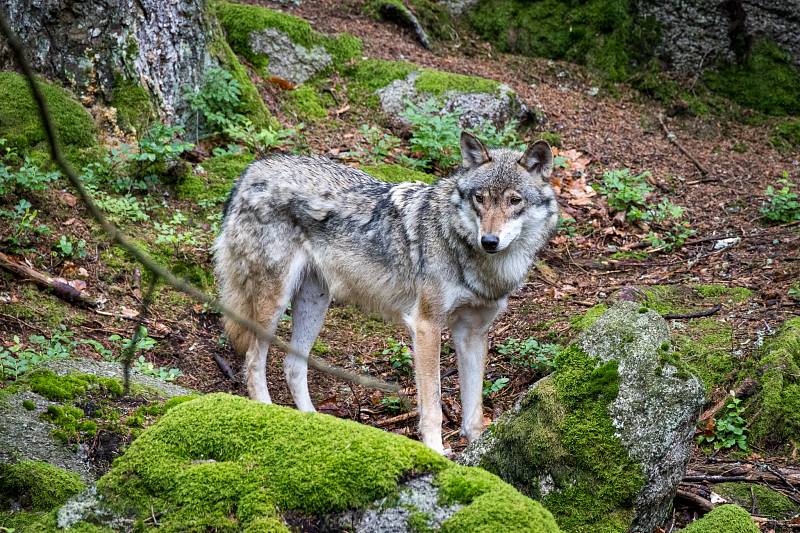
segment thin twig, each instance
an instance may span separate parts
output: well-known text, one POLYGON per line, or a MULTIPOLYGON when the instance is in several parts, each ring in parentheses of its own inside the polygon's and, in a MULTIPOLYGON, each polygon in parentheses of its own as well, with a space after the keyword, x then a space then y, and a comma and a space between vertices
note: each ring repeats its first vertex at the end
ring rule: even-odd
POLYGON ((720 311, 722 307, 721 304, 717 304, 712 307, 705 310, 687 313, 670 313, 662 315, 664 319, 687 319, 705 317, 711 316, 715 314, 720 311))
POLYGON ((691 161, 704 177, 709 175, 708 170, 690 153, 679 143, 675 134, 669 131, 664 121, 661 112, 657 116, 659 122, 668 140, 677 147, 679 151, 691 161))
POLYGON ((35 79, 35 75, 26 57, 19 39, 11 29, 4 15, 0 13, 0 31, 5 37, 12 51, 17 64, 26 78, 38 110, 50 149, 51 158, 76 190, 81 200, 91 215, 95 219, 112 242, 128 252, 157 278, 199 302, 207 304, 241 326, 246 327, 256 335, 257 339, 269 342, 282 351, 307 359, 310 366, 315 369, 346 381, 350 381, 366 387, 395 393, 399 391, 399 386, 385 382, 371 376, 356 374, 328 364, 314 357, 297 351, 281 339, 271 334, 259 324, 243 317, 221 304, 217 300, 183 279, 178 277, 158 263, 148 254, 135 245, 113 224, 109 220, 95 203, 71 165, 64 157, 61 151, 47 103, 35 79))
POLYGON ((375 424, 378 427, 382 427, 391 426, 417 417, 418 415, 417 410, 411 410, 409 412, 386 419, 380 421, 375 424))

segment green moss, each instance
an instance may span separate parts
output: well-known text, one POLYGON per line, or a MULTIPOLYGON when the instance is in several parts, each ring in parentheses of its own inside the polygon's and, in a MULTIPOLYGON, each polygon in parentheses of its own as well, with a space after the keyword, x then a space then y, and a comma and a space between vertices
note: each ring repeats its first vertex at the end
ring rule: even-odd
POLYGON ((796 442, 797 437, 800 433, 800 317, 788 320, 776 335, 766 343, 759 352, 758 370, 760 374, 761 392, 756 401, 755 410, 760 414, 754 421, 750 431, 753 440, 767 446, 779 448, 796 442))
POLYGON ((557 147, 561 147, 562 143, 561 135, 557 133, 551 132, 542 132, 538 134, 539 139, 545 140, 549 145, 557 147))
POLYGON ((800 148, 800 119, 791 119, 781 123, 776 126, 771 142, 773 146, 780 150, 791 150, 800 148))
POLYGON ((413 510, 409 515, 406 525, 411 533, 430 533, 434 531, 430 524, 431 522, 431 514, 415 510, 413 510))
POLYGON ((783 519, 791 517, 799 511, 798 506, 782 493, 756 483, 741 483, 729 482, 714 485, 714 490, 723 497, 732 502, 743 507, 756 509, 754 514, 775 519, 783 519))
MULTIPOLYGON (((274 405, 266 405, 226 394, 211 394, 170 409, 158 423, 143 432, 98 483, 98 488, 112 506, 135 511, 144 520, 153 512, 159 513, 163 527, 185 527, 266 531, 283 528, 277 517, 279 512, 296 511, 311 515, 362 506, 394 493, 401 478, 412 473, 439 472, 459 468, 419 443, 371 428, 325 415, 304 413, 274 405)), ((502 492, 507 499, 518 498, 541 514, 546 512, 498 480, 488 493, 502 492)), ((498 509, 487 526, 501 528, 497 517, 510 511, 498 509)), ((459 512, 469 516, 473 505, 469 505, 459 512)), ((524 517, 531 521, 533 514, 524 517)))
POLYGON ((464 75, 435 70, 423 69, 415 82, 415 86, 418 91, 438 96, 442 95, 450 91, 469 93, 479 93, 498 94, 501 89, 501 84, 496 81, 480 77, 464 75))
POLYGON ((33 321, 51 328, 56 328, 63 324, 79 322, 81 315, 77 312, 66 302, 31 285, 26 285, 21 288, 21 298, 19 302, 4 304, 3 308, 5 312, 21 319, 33 321))
POLYGON ((766 41, 760 41, 755 44, 743 64, 730 64, 721 66, 718 70, 709 72, 704 77, 705 83, 713 90, 744 106, 749 107, 770 115, 800 115, 800 80, 800 69, 794 65, 789 55, 773 43, 766 41))
POLYGON ((89 374, 82 374, 78 373, 59 376, 49 370, 39 369, 30 373, 25 379, 32 391, 52 401, 60 401, 73 400, 93 391, 99 391, 114 397, 122 396, 122 386, 119 381, 111 378, 105 378, 89 374))
POLYGON ((752 296, 752 291, 744 287, 729 287, 719 284, 701 284, 692 286, 698 293, 705 298, 716 298, 723 297, 737 303, 743 302, 752 296))
POLYGON ((310 122, 321 120, 327 117, 327 111, 316 89, 312 85, 304 84, 294 90, 287 93, 287 99, 285 106, 287 111, 296 115, 299 119, 310 122))
POLYGON ((639 68, 653 59, 658 33, 654 20, 636 17, 633 2, 626 0, 591 0, 579 3, 560 0, 545 0, 534 2, 522 0, 482 0, 467 16, 467 20, 478 33, 504 51, 571 61, 587 65, 612 81, 625 81, 639 68))
POLYGON ((571 321, 572 328, 578 331, 583 331, 587 329, 592 325, 605 313, 608 308, 605 304, 598 304, 589 309, 583 314, 572 318, 571 321))
POLYGON ((736 505, 723 505, 716 508, 698 520, 689 524, 687 527, 681 530, 684 533, 759 533, 759 529, 754 523, 749 513, 742 508, 736 505))
POLYGON ((687 368, 702 381, 707 391, 723 385, 731 384, 735 379, 739 365, 733 355, 733 330, 730 325, 712 318, 694 319, 686 334, 676 335, 675 340, 676 355, 687 368))
POLYGON ((450 13, 444 5, 430 0, 410 0, 410 4, 419 22, 432 38, 440 41, 452 39, 455 33, 454 24, 450 13))
POLYGON ((254 52, 250 46, 250 33, 271 27, 287 34, 293 43, 309 48, 320 46, 326 49, 333 59, 334 66, 339 67, 349 60, 360 56, 362 52, 361 41, 355 37, 347 34, 337 37, 328 37, 314 30, 308 22, 303 19, 259 6, 220 1, 214 4, 214 8, 226 34, 229 43, 234 52, 245 58, 264 74, 268 65, 268 59, 266 55, 254 52))
POLYGON ((367 59, 358 62, 351 68, 347 70, 348 74, 356 84, 364 89, 370 94, 379 89, 388 85, 393 81, 406 78, 412 72, 418 69, 414 64, 404 61, 390 61, 378 59, 367 59))
POLYGON ((615 362, 601 364, 572 345, 560 353, 556 360, 556 372, 538 384, 523 400, 523 410, 513 419, 499 422, 493 426, 497 445, 481 459, 481 466, 499 475, 525 493, 541 501, 544 506, 553 513, 563 530, 575 532, 619 531, 627 529, 632 518, 634 501, 644 482, 640 466, 629 457, 618 438, 607 410, 618 393, 618 375, 615 362), (541 495, 538 480, 551 475, 556 489, 546 495, 541 495))
MULTIPOLYGON (((45 132, 40 122, 38 109, 31 95, 27 82, 24 77, 14 72, 0 72, 0 138, 6 138, 11 146, 24 153, 46 142, 45 132)), ((60 142, 68 148, 75 149, 88 149, 97 145, 95 124, 81 104, 62 88, 40 80, 39 86, 48 104, 60 142)))
POLYGON ((22 403, 23 408, 27 410, 31 411, 35 410, 36 406, 34 402, 31 400, 24 400, 22 403))
POLYGON ((369 165, 361 167, 363 171, 378 179, 391 183, 398 183, 412 181, 419 181, 430 184, 437 178, 430 174, 411 169, 395 164, 379 164, 377 165, 369 165))
POLYGON ((6 527, 15 531, 23 532, 50 533, 62 533, 67 530, 70 533, 115 533, 115 531, 107 527, 99 526, 82 522, 66 530, 58 527, 57 522, 57 511, 53 510, 48 512, 33 512, 21 511, 5 513, 0 511, 0 526, 6 527))
POLYGON ((117 109, 118 122, 121 127, 137 133, 143 133, 159 117, 147 91, 137 82, 131 79, 119 78, 115 82, 112 93, 111 105, 117 109))
POLYGON ((26 509, 36 511, 46 511, 61 505, 72 496, 84 490, 85 486, 78 475, 46 463, 35 461, 24 461, 14 464, 0 464, 0 499, 20 502, 26 509))
POLYGON ((205 174, 201 174, 197 172, 187 175, 176 187, 177 194, 180 199, 203 200, 214 200, 223 201, 227 196, 235 181, 248 165, 254 160, 254 156, 248 152, 237 154, 230 154, 212 157, 201 163, 201 167, 205 174))

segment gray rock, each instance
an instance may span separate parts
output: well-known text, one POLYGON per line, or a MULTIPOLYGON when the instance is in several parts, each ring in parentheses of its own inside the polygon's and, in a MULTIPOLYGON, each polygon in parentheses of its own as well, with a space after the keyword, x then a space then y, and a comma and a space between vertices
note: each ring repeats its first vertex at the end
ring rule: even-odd
MULTIPOLYGON (((22 390, 3 399, 0 403, 0 462, 15 462, 23 460, 33 460, 45 462, 79 474, 86 483, 92 482, 100 472, 95 472, 82 446, 78 446, 74 451, 52 437, 51 433, 56 427, 48 421, 38 418, 41 414, 47 410, 48 406, 57 404, 29 390, 22 390), (35 406, 35 410, 28 410, 21 405, 26 400, 31 400, 35 406)), ((75 372, 122 379, 121 365, 117 363, 84 359, 66 359, 47 363, 42 366, 59 375, 64 375, 75 372)), ((193 394, 192 390, 131 371, 131 382, 152 389, 164 398, 193 394)))
POLYGON ((449 505, 439 505, 439 489, 433 482, 433 474, 427 474, 407 481, 399 486, 399 496, 379 500, 366 510, 350 511, 325 519, 331 530, 348 530, 357 533, 409 533, 416 530, 409 526, 408 519, 415 513, 424 513, 429 520, 427 525, 434 530, 464 506, 459 504, 449 505))
POLYGON ((446 93, 440 98, 417 90, 416 81, 420 72, 412 72, 405 79, 397 80, 376 92, 380 100, 382 109, 390 118, 395 125, 402 127, 408 126, 409 122, 401 116, 409 101, 419 106, 434 97, 441 102, 440 114, 455 112, 460 113, 460 125, 465 128, 479 127, 489 123, 500 129, 511 120, 524 120, 529 112, 527 107, 513 90, 505 84, 501 84, 495 93, 463 93, 452 91, 446 93))
MULTIPOLYGON (((657 312, 643 310, 638 303, 622 301, 615 304, 578 338, 576 344, 586 354, 597 358, 598 364, 616 361, 619 381, 618 393, 607 409, 615 434, 629 458, 640 465, 644 482, 634 502, 630 531, 652 532, 666 519, 678 484, 683 475, 691 455, 694 429, 704 403, 704 388, 697 378, 680 371, 663 360, 665 344, 670 340, 669 327, 657 312)), ((506 454, 515 461, 530 460, 536 456, 510 447, 519 445, 509 434, 521 438, 518 432, 534 426, 542 436, 558 427, 558 422, 541 419, 545 416, 563 420, 569 414, 553 393, 553 375, 536 382, 524 397, 464 452, 458 462, 472 466, 484 466, 527 493, 544 497, 558 488, 552 479, 558 471, 563 481, 563 464, 511 464, 497 469, 496 454, 506 454), (527 401, 532 398, 556 398, 556 400, 527 401), (518 476, 529 476, 522 483, 518 476), (510 433, 503 428, 512 428, 510 433)), ((573 472, 567 475, 592 476, 592 472, 573 472)))
POLYGON ((285 33, 273 28, 269 28, 250 33, 250 46, 253 52, 266 55, 269 59, 268 71, 272 74, 285 79, 295 84, 300 84, 306 81, 319 72, 327 68, 332 62, 332 58, 324 48, 318 46, 310 49, 293 42, 289 36, 285 33))
POLYGON ((452 14, 457 16, 462 14, 478 4, 478 0, 440 0, 439 3, 443 4, 448 11, 452 14))

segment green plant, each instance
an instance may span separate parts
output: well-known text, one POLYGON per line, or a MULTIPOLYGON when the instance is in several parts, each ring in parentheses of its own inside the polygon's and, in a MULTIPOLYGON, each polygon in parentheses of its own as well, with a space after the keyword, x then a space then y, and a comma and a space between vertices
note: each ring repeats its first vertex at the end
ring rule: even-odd
POLYGON ((195 228, 181 229, 189 220, 181 211, 176 211, 169 221, 163 223, 155 222, 154 226, 157 233, 155 244, 163 244, 172 245, 176 253, 181 245, 186 245, 192 247, 196 247, 200 245, 200 237, 199 232, 195 228))
POLYGON ((646 172, 636 175, 631 174, 631 170, 627 169, 611 170, 604 172, 601 183, 596 183, 593 187, 601 194, 605 196, 609 206, 613 211, 625 212, 628 220, 634 221, 644 219, 648 210, 647 197, 654 191, 646 180, 650 173, 646 172))
POLYGON ((221 133, 242 123, 245 118, 240 112, 241 102, 241 88, 239 83, 228 70, 216 68, 206 72, 203 86, 197 92, 190 89, 185 91, 185 98, 197 119, 197 127, 199 131, 199 118, 201 115, 213 133, 221 133))
POLYGON ((510 362, 515 365, 541 371, 552 371, 555 367, 555 360, 562 349, 560 345, 551 343, 541 343, 537 340, 533 338, 528 338, 523 341, 515 338, 509 338, 503 344, 499 345, 496 349, 499 354, 506 356, 510 356, 510 362))
POLYGON ((383 409, 389 414, 397 414, 409 411, 410 407, 409 403, 406 399, 394 396, 389 397, 385 397, 381 399, 380 403, 383 409))
POLYGON ((795 300, 800 301, 800 282, 798 282, 793 285, 793 286, 789 288, 788 293, 787 293, 789 297, 795 300))
POLYGON ((14 192, 19 193, 33 191, 42 191, 47 189, 51 183, 59 178, 59 172, 44 172, 26 156, 20 168, 16 168, 0 163, 0 196, 14 192))
POLYGON ((698 437, 698 442, 701 443, 713 444, 715 450, 732 448, 736 446, 743 451, 747 451, 747 437, 748 431, 744 417, 743 419, 744 408, 741 404, 742 400, 738 398, 732 397, 725 407, 722 416, 716 419, 712 431, 706 431, 698 437))
POLYGON ((131 349, 132 344, 134 353, 136 352, 150 350, 156 346, 156 341, 148 335, 147 328, 142 326, 141 329, 141 333, 135 345, 133 345, 133 338, 125 338, 117 334, 112 335, 107 339, 115 344, 117 344, 121 352, 124 352, 131 349))
POLYGON ((800 196, 794 190, 798 186, 789 180, 788 172, 784 172, 784 177, 778 181, 782 185, 778 190, 771 185, 767 187, 765 193, 768 199, 760 211, 763 219, 771 223, 779 224, 792 222, 800 219, 800 196))
POLYGON ((559 217, 558 226, 558 231, 564 234, 569 237, 574 237, 578 234, 577 227, 577 222, 574 218, 570 217, 559 217))
POLYGON ((358 131, 364 140, 364 143, 357 143, 355 150, 348 152, 347 155, 353 157, 366 164, 379 164, 384 162, 388 158, 392 157, 401 144, 401 140, 396 136, 386 133, 376 126, 369 126, 365 124, 360 127, 358 131))
POLYGON ((413 356, 409 347, 402 341, 389 337, 386 342, 388 347, 382 351, 382 355, 387 356, 392 367, 397 371, 404 374, 410 374, 413 363, 413 356))
POLYGON ((661 232, 649 232, 644 239, 655 249, 670 252, 683 246, 687 239, 695 234, 695 231, 688 222, 682 221, 675 224, 661 232))
POLYGON ((0 347, 0 382, 16 379, 36 366, 47 361, 67 358, 76 345, 72 333, 64 330, 59 330, 51 335, 49 339, 40 335, 31 335, 27 344, 22 342, 18 336, 13 336, 10 344, 0 347))
POLYGON ((133 368, 143 374, 150 376, 155 377, 164 381, 171 382, 183 375, 182 370, 175 368, 156 367, 153 363, 146 361, 143 355, 141 355, 134 361, 133 368))
POLYGON ((279 126, 269 126, 265 128, 258 128, 249 119, 244 119, 242 122, 227 129, 226 134, 232 139, 243 144, 251 151, 259 156, 263 156, 274 150, 289 147, 295 145, 299 136, 299 132, 305 126, 301 123, 292 128, 286 128, 279 126))
POLYGON ((0 216, 13 220, 12 232, 5 238, 12 250, 17 250, 22 249, 29 244, 34 234, 41 235, 45 235, 50 232, 49 227, 44 224, 35 224, 38 214, 38 210, 32 209, 32 205, 24 198, 18 202, 13 211, 7 210, 0 210, 0 216))
POLYGON ((59 241, 53 245, 54 254, 59 255, 63 258, 71 258, 76 257, 81 259, 86 257, 87 253, 85 240, 81 239, 77 241, 74 241, 69 237, 65 235, 61 235, 59 241))
POLYGON ((484 381, 482 394, 485 398, 493 395, 508 386, 509 382, 510 382, 509 378, 502 377, 493 381, 489 380, 484 381))

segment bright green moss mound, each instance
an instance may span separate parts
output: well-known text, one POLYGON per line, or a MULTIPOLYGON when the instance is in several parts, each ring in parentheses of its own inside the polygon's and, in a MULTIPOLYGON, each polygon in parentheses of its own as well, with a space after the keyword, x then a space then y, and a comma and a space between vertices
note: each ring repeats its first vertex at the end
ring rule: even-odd
POLYGON ((294 90, 287 93, 286 98, 285 108, 288 112, 292 113, 302 120, 312 122, 318 121, 327 117, 327 110, 317 90, 312 85, 304 84, 294 90))
POLYGON ((47 511, 61 505, 72 496, 84 490, 85 486, 78 475, 46 463, 35 461, 24 461, 14 464, 0 464, 0 501, 15 501, 21 503, 24 508, 34 511, 47 511))
POLYGON ((742 508, 736 505, 723 505, 718 507, 680 531, 684 533, 759 533, 760 529, 755 524, 752 520, 750 514, 742 508))
POLYGON ((335 66, 340 66, 349 60, 360 56, 362 52, 361 41, 352 35, 344 34, 338 37, 328 37, 314 30, 308 22, 300 18, 262 7, 221 1, 215 4, 214 8, 227 36, 228 41, 234 52, 242 56, 264 73, 268 65, 268 59, 265 55, 253 52, 250 46, 250 34, 255 31, 273 28, 287 34, 293 43, 309 48, 320 46, 326 49, 333 59, 335 66))
POLYGON ((761 393, 757 401, 756 409, 759 415, 753 422, 751 433, 752 439, 774 447, 780 447, 788 445, 800 435, 800 316, 787 321, 778 333, 763 346, 760 352, 761 357, 758 364, 761 375, 761 393))
POLYGON ((457 467, 420 443, 348 421, 324 415, 303 413, 284 407, 262 404, 228 394, 213 394, 173 407, 159 422, 141 434, 97 485, 113 507, 132 510, 145 520, 152 512, 161 513, 162 527, 257 531, 284 530, 278 512, 297 511, 311 515, 363 506, 395 492, 400 479, 408 474, 437 471, 444 493, 454 501, 473 501, 451 518, 456 531, 459 523, 482 523, 486 528, 503 529, 503 518, 518 524, 544 525, 528 531, 558 531, 548 512, 519 494, 496 477, 457 467), (481 478, 481 485, 469 492, 459 488, 468 476, 481 478), (494 510, 481 508, 490 499, 494 510))
POLYGON ((180 199, 195 200, 216 200, 222 202, 227 197, 233 184, 246 167, 254 160, 254 156, 248 152, 244 152, 237 154, 228 154, 209 158, 201 163, 202 168, 206 174, 192 173, 186 176, 176 187, 176 191, 180 199))
MULTIPOLYGON (((13 72, 0 72, 0 138, 5 138, 19 151, 26 152, 46 141, 45 132, 40 122, 38 109, 31 95, 27 82, 23 76, 13 72)), ((40 80, 39 85, 48 104, 60 142, 71 148, 91 148, 97 145, 95 124, 82 105, 61 88, 40 80)))
POLYGON ((432 183, 437 178, 430 174, 414 170, 395 164, 381 164, 377 165, 369 165, 361 167, 361 170, 374 177, 383 181, 394 183, 421 181, 428 184, 432 183))
POLYGON ((115 81, 112 93, 111 105, 117 109, 118 122, 121 127, 139 133, 144 133, 147 129, 158 117, 156 110, 146 90, 139 84, 132 80, 120 78, 115 81))
POLYGON ((115 397, 121 396, 123 391, 120 382, 114 379, 99 377, 94 375, 77 373, 59 376, 51 371, 40 369, 32 372, 25 378, 32 391, 52 401, 60 402, 73 400, 94 390, 103 392, 115 397))
POLYGON ((584 331, 590 327, 605 313, 608 308, 606 304, 598 304, 587 310, 584 314, 571 318, 571 324, 574 329, 578 331, 584 331))
POLYGON ((688 329, 687 334, 676 334, 675 339, 676 355, 683 364, 702 381, 707 391, 711 391, 716 387, 730 384, 735 380, 739 366, 733 354, 733 330, 730 325, 713 318, 694 319, 688 329))
POLYGON ((655 21, 635 17, 632 0, 591 0, 584 2, 564 0, 543 0, 531 2, 526 0, 482 0, 467 16, 468 22, 483 38, 490 41, 503 51, 570 61, 587 65, 613 81, 624 81, 653 57, 658 34, 655 21))
POLYGON ((710 298, 725 297, 736 303, 740 303, 746 300, 752 296, 752 291, 744 287, 730 287, 719 284, 699 284, 693 286, 694 290, 700 295, 705 298, 710 298))
POLYGON ((440 96, 450 91, 466 93, 482 93, 495 94, 499 93, 501 86, 500 82, 484 78, 434 70, 424 69, 417 78, 415 82, 415 86, 418 91, 440 96))
POLYGON ((617 397, 619 377, 615 360, 598 366, 598 361, 572 345, 556 357, 556 372, 543 380, 524 398, 522 410, 510 421, 499 420, 493 427, 497 442, 479 465, 500 476, 526 494, 541 501, 565 531, 582 533, 627 530, 633 515, 634 500, 644 482, 640 465, 630 458, 617 437, 607 410, 610 403, 617 397), (543 497, 538 481, 547 475, 551 475, 556 489, 543 497))
POLYGON ((793 64, 789 55, 772 43, 762 41, 756 43, 746 61, 740 65, 726 65, 706 74, 705 83, 713 90, 744 106, 758 110, 770 115, 800 115, 800 69, 793 64))
POLYGON ((754 483, 745 483, 729 482, 714 485, 715 492, 736 504, 748 508, 755 508, 755 514, 775 519, 783 519, 791 517, 800 510, 796 504, 783 494, 762 485, 754 483))
POLYGON ((404 61, 390 61, 378 59, 366 59, 357 63, 347 71, 348 75, 354 80, 356 84, 370 94, 377 90, 386 86, 396 80, 405 78, 412 72, 418 69, 414 64, 404 61))

